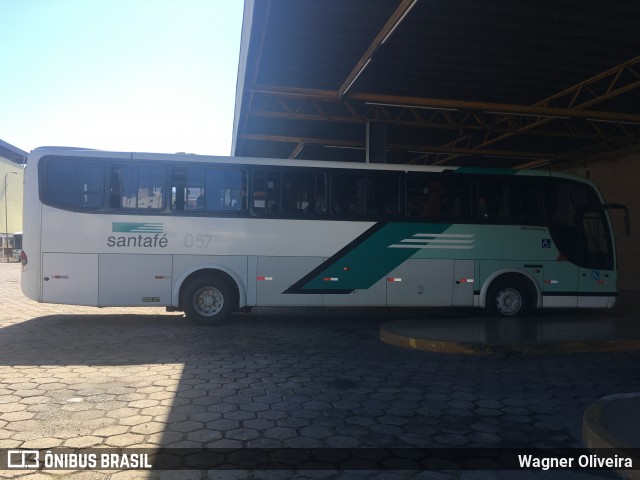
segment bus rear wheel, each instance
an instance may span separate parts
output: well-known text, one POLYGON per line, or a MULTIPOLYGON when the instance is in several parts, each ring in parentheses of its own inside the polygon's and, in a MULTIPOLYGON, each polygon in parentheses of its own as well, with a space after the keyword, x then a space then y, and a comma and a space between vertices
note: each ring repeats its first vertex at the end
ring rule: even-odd
POLYGON ((182 294, 181 301, 182 308, 188 319, 195 321, 201 324, 207 324, 211 325, 221 323, 227 320, 233 310, 234 304, 234 291, 227 281, 213 276, 209 277, 199 277, 190 282, 185 288, 182 294))
POLYGON ((531 288, 527 280, 517 275, 506 275, 503 277, 499 278, 492 283, 487 292, 485 311, 492 316, 503 316, 508 317, 524 315, 535 305, 531 288))

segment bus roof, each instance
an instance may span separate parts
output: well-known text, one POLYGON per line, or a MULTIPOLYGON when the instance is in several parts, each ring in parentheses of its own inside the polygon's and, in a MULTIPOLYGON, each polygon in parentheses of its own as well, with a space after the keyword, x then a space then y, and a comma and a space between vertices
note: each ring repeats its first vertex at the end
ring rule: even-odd
POLYGON ((176 162, 234 164, 243 165, 264 165, 298 167, 347 169, 385 171, 416 172, 430 172, 437 173, 445 171, 453 171, 459 173, 506 175, 549 176, 566 178, 587 183, 594 184, 589 180, 579 176, 546 170, 524 170, 458 166, 440 166, 397 164, 362 163, 304 160, 252 157, 211 156, 186 153, 177 153, 173 154, 142 152, 126 152, 108 151, 74 147, 45 146, 37 148, 31 151, 27 164, 36 162, 42 157, 52 155, 60 156, 96 158, 119 160, 176 162))

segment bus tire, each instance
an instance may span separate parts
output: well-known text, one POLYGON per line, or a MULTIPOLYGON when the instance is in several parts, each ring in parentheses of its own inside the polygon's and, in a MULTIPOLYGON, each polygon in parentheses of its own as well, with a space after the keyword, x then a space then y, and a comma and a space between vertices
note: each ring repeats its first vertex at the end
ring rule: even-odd
POLYGON ((234 288, 225 280, 219 277, 213 276, 202 276, 196 278, 189 282, 182 292, 181 301, 181 306, 187 318, 201 324, 210 325, 220 324, 226 320, 234 309, 235 301, 235 297, 234 288))
POLYGON ((522 316, 535 306, 535 300, 532 286, 530 282, 520 275, 503 275, 492 282, 488 289, 485 304, 485 310, 489 316, 501 316, 505 317, 522 316))

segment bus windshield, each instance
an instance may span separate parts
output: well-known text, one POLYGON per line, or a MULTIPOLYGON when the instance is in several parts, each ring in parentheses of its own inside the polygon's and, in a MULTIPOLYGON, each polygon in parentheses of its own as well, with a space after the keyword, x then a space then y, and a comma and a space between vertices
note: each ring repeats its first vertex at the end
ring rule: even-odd
POLYGON ((606 217, 600 201, 595 192, 589 185, 565 180, 555 179, 546 184, 546 193, 543 197, 550 232, 561 254, 569 261, 584 268, 603 269, 613 269, 612 240, 606 217))

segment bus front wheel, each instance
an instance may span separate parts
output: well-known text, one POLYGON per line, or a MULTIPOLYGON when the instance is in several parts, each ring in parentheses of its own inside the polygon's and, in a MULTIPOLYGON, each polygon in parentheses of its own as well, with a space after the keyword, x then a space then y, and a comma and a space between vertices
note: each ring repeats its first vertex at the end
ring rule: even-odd
POLYGON ((499 278, 492 283, 487 291, 486 304, 485 308, 488 314, 492 316, 521 316, 528 312, 535 304, 529 283, 527 280, 517 275, 506 275, 499 278))
POLYGON ((202 324, 218 324, 224 322, 232 312, 234 304, 234 289, 224 280, 213 276, 211 277, 199 277, 190 282, 184 289, 181 300, 181 306, 188 319, 193 320, 202 324))

